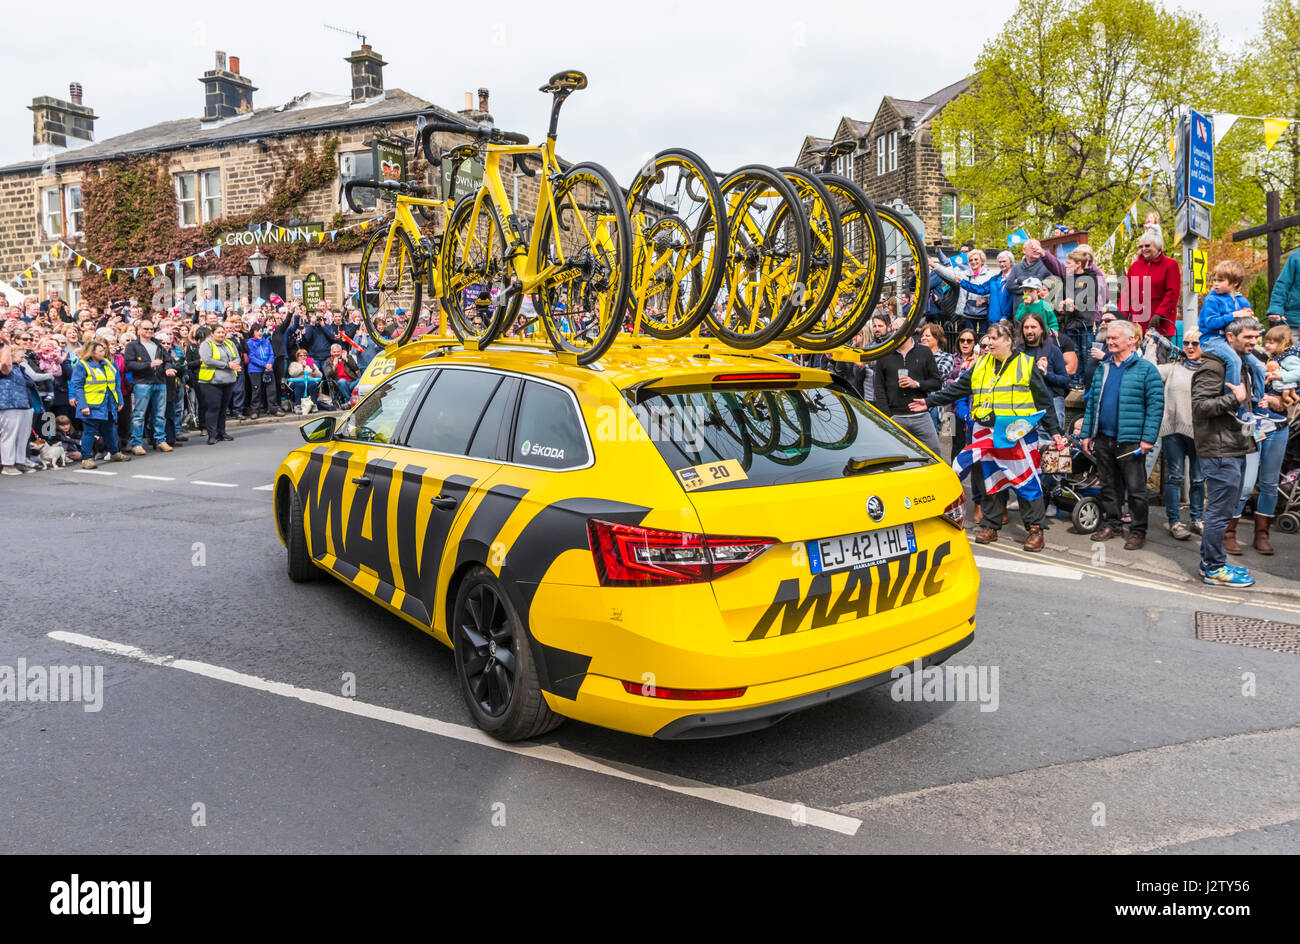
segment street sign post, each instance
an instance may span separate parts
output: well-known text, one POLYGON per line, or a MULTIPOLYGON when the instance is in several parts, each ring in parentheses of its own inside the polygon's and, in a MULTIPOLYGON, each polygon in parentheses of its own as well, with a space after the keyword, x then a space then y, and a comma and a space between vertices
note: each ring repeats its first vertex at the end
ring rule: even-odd
POLYGON ((1181 208, 1187 200, 1187 166, 1188 144, 1188 120, 1184 118, 1179 121, 1175 138, 1174 181, 1175 197, 1174 204, 1176 208, 1181 208))
POLYGON ((1187 196, 1211 206, 1215 203, 1214 158, 1214 135, 1212 119, 1200 114, 1194 110, 1189 110, 1189 117, 1187 161, 1187 196))

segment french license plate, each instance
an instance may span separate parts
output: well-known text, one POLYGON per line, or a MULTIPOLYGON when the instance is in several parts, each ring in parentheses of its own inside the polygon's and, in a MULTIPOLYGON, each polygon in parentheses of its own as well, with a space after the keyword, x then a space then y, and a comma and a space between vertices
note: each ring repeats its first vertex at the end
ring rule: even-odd
POLYGON ((812 574, 816 574, 869 566, 885 561, 915 553, 917 549, 913 523, 806 542, 812 574))

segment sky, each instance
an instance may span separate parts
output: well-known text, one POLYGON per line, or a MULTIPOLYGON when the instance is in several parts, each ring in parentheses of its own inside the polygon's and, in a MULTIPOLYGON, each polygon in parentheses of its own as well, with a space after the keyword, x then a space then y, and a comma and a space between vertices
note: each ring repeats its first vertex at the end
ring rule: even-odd
MULTIPOLYGON (((69 82, 79 81, 96 116, 96 140, 203 111, 202 72, 212 68, 216 49, 241 58, 241 72, 255 84, 254 107, 280 104, 307 90, 348 94, 351 74, 343 58, 359 45, 356 38, 325 29, 325 23, 361 33, 385 59, 384 86, 399 88, 454 111, 464 107, 464 92, 487 86, 497 125, 540 139, 545 133, 551 98, 536 91, 550 75, 565 68, 587 73, 590 87, 569 97, 559 123, 559 152, 568 159, 602 162, 624 183, 652 153, 672 146, 694 149, 718 172, 747 163, 792 164, 805 135, 830 136, 842 114, 869 122, 884 94, 918 100, 968 75, 983 44, 1000 30, 1015 8, 1014 0, 900 2, 884 3, 841 0, 659 0, 653 3, 576 3, 559 6, 582 12, 543 17, 534 5, 506 0, 485 4, 410 3, 388 8, 324 0, 308 5, 226 0, 218 4, 184 6, 147 0, 124 5, 73 1, 24 10, 24 39, 9 46, 9 78, 0 91, 0 111, 14 132, 0 146, 0 165, 32 158, 30 100, 42 94, 67 99, 69 82)), ((1220 0, 1184 0, 1178 5, 1206 16, 1230 43, 1241 44, 1257 27, 1258 16, 1220 0)))

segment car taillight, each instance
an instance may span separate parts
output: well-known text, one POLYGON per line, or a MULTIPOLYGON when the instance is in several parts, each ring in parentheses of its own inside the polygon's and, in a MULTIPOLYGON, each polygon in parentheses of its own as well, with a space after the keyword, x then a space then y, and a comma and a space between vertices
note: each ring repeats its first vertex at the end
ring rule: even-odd
POLYGON ((714 383, 763 383, 797 381, 801 376, 796 372, 748 372, 746 373, 732 373, 715 375, 713 379, 714 383))
POLYGON ((592 518, 588 522, 589 540, 599 580, 602 586, 637 586, 692 583, 712 580, 738 568, 777 543, 776 539, 709 535, 639 527, 592 518))
POLYGON ((965 498, 963 494, 955 500, 943 511, 942 517, 955 527, 959 529, 964 528, 965 520, 965 498))

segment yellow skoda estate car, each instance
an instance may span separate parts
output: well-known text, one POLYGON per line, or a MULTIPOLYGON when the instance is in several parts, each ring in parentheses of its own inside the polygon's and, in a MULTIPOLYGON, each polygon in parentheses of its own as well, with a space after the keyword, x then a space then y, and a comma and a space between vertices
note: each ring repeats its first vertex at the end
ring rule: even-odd
POLYGON ((888 682, 894 666, 941 663, 973 640, 979 577, 963 530, 962 491, 953 471, 828 374, 768 353, 710 349, 699 344, 620 344, 589 368, 561 362, 551 350, 505 343, 478 352, 441 341, 417 341, 387 355, 369 391, 344 418, 322 417, 301 427, 307 444, 288 454, 276 473, 275 521, 295 582, 330 573, 453 649, 460 688, 477 725, 505 741, 537 736, 568 718, 658 738, 703 738, 764 728, 794 712, 888 682))

